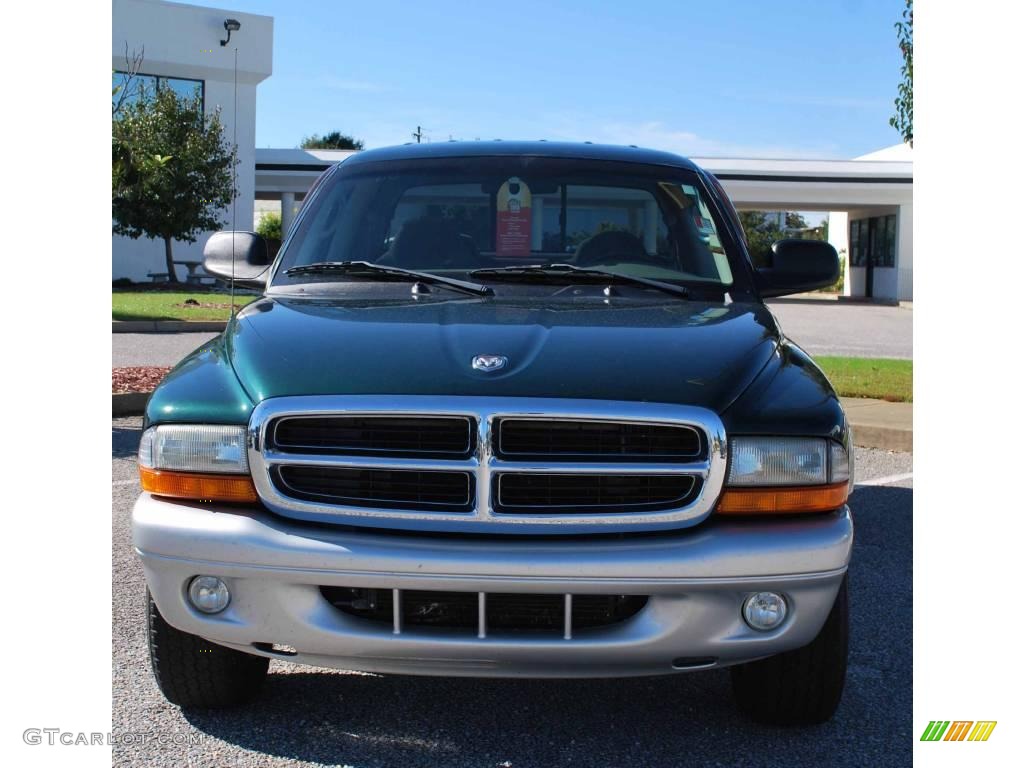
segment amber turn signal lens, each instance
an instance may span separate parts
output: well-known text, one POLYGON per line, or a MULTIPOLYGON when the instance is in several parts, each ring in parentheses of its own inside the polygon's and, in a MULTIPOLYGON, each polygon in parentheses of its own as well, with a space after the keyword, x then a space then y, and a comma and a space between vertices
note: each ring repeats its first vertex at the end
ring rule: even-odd
POLYGON ((209 501, 240 502, 256 502, 258 497, 250 475, 222 475, 154 470, 140 466, 140 477, 143 490, 161 496, 209 501))
POLYGON ((723 493, 715 510, 721 514, 755 514, 808 513, 830 511, 840 507, 848 498, 848 482, 829 485, 817 486, 759 488, 727 488, 723 493))

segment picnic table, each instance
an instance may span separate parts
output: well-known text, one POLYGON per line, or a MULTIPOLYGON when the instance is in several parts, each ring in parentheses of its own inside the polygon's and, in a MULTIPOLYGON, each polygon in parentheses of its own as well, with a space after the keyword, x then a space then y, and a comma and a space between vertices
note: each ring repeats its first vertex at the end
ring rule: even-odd
POLYGON ((204 284, 205 275, 196 274, 195 269, 203 263, 201 260, 175 260, 174 263, 186 266, 188 273, 186 277, 186 283, 195 284, 204 284))

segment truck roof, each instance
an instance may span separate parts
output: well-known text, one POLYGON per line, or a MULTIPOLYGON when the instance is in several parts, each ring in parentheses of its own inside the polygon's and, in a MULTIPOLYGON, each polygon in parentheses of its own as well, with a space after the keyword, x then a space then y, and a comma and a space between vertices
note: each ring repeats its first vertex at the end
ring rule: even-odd
POLYGON ((485 141, 451 141, 401 145, 363 151, 348 158, 344 164, 350 166, 366 162, 465 157, 510 156, 528 156, 626 162, 651 165, 659 165, 690 170, 697 168, 689 159, 668 152, 641 148, 635 146, 596 144, 588 142, 517 141, 489 140, 485 141))

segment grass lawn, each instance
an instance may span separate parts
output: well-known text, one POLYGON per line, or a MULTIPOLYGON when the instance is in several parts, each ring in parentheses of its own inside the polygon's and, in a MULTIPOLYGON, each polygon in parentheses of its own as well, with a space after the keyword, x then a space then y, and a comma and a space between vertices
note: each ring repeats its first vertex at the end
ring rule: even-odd
MULTIPOLYGON (((192 320, 207 321, 228 319, 230 310, 230 294, 202 292, 126 292, 112 292, 113 321, 140 320, 192 320), (188 299, 199 304, 185 304, 188 299)), ((241 307, 255 299, 252 294, 236 294, 235 300, 236 306, 241 307)))
POLYGON ((896 402, 912 402, 912 360, 904 360, 832 357, 814 357, 815 361, 821 366, 840 396, 876 398, 896 402))

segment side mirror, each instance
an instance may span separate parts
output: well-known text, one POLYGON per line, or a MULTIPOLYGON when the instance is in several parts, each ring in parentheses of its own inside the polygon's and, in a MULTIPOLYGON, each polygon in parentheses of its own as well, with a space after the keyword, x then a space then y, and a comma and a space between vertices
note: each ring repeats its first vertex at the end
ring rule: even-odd
POLYGON ((254 287, 264 287, 272 261, 270 257, 267 242, 262 236, 252 232, 234 231, 221 231, 211 235, 204 248, 204 268, 208 273, 223 279, 231 279, 233 270, 235 282, 254 287))
POLYGON ((784 239, 773 243, 772 267, 757 269, 758 283, 761 295, 765 297, 780 296, 814 290, 831 285, 839 278, 839 259, 835 248, 824 240, 784 239))

